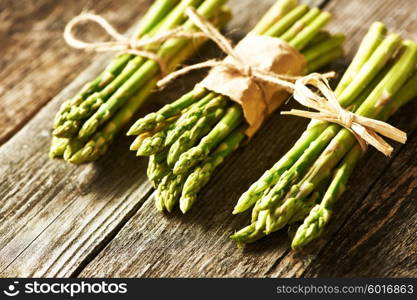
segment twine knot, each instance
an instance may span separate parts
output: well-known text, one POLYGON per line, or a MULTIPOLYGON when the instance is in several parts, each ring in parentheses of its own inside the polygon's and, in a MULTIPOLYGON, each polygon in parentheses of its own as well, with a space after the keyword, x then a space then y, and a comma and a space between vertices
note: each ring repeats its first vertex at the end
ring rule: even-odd
MULTIPOLYGON (((294 88, 294 82, 301 77, 273 73, 265 71, 259 68, 249 65, 245 61, 235 50, 231 42, 223 35, 207 20, 203 16, 199 15, 193 7, 186 8, 186 13, 189 18, 202 32, 205 36, 211 40, 226 54, 233 60, 233 64, 217 60, 210 60, 185 67, 172 73, 161 79, 158 83, 158 87, 163 87, 176 78, 197 69, 210 68, 219 66, 233 70, 238 72, 242 75, 251 78, 256 81, 275 84, 280 86, 287 91, 292 92, 294 88)), ((327 73, 323 76, 333 76, 332 73, 327 73)))
POLYGON ((147 58, 153 60, 158 63, 162 75, 166 76, 168 72, 166 63, 159 55, 149 50, 149 46, 166 41, 171 38, 197 38, 206 37, 206 35, 198 32, 188 32, 181 26, 173 30, 169 30, 161 32, 155 35, 138 39, 134 37, 128 38, 116 31, 114 27, 101 16, 90 13, 82 13, 69 21, 64 30, 64 38, 67 44, 74 48, 87 50, 90 51, 103 52, 114 51, 124 53, 128 53, 147 58), (76 38, 73 33, 74 27, 84 22, 93 22, 98 24, 114 40, 103 42, 86 42, 76 38))

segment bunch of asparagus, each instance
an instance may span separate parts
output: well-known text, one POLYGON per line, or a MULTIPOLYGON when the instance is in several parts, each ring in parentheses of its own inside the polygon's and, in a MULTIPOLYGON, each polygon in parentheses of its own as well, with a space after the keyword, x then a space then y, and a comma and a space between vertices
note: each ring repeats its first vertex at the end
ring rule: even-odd
MULTIPOLYGON (((290 224, 296 225, 302 221, 292 241, 292 249, 300 248, 321 235, 332 214, 334 205, 346 188, 346 184, 356 164, 363 154, 362 149, 352 133, 338 125, 320 121, 312 121, 295 145, 269 170, 242 195, 232 213, 237 214, 253 207, 251 224, 230 237, 239 243, 250 243, 290 224)), ((374 23, 363 40, 356 55, 338 85, 335 93, 341 105, 359 115, 384 121, 398 109, 417 95, 417 43, 407 40, 402 40, 400 36, 394 33, 388 34, 385 26, 380 23, 374 23)))
MULTIPOLYGON (((92 81, 86 84, 82 90, 74 97, 63 103, 55 118, 53 126, 53 137, 50 152, 50 157, 62 157, 72 163, 82 163, 95 160, 106 151, 113 138, 130 119, 152 91, 161 75, 161 71, 157 62, 146 58, 130 54, 123 54, 116 57, 100 75, 92 81)), ((184 13, 187 7, 195 7, 199 13, 209 19, 218 27, 224 26, 230 18, 230 11, 224 6, 225 0, 157 0, 146 13, 135 36, 139 39, 154 36, 182 26, 185 31, 193 32, 198 29, 184 13)), ((146 50, 155 52, 166 65, 167 71, 171 71, 182 62, 193 54, 206 39, 201 38, 193 40, 182 38, 172 38, 164 42, 149 46, 146 50)))
MULTIPOLYGON (((138 156, 150 156, 147 174, 156 189, 155 197, 157 210, 162 211, 166 210, 170 212, 178 201, 181 210, 184 214, 190 209, 197 199, 197 194, 210 179, 214 171, 230 153, 237 149, 245 137, 244 131, 246 126, 241 107, 227 97, 202 88, 197 87, 176 101, 163 107, 163 108, 140 119, 132 126, 127 135, 137 135, 131 146, 131 151, 136 151, 138 156)), ((298 5, 295 0, 281 0, 276 3, 259 22, 251 33, 281 38, 303 53, 308 63, 305 73, 318 69, 341 55, 344 36, 340 34, 332 35, 321 30, 330 19, 330 14, 317 8, 310 8, 306 5, 298 5)))

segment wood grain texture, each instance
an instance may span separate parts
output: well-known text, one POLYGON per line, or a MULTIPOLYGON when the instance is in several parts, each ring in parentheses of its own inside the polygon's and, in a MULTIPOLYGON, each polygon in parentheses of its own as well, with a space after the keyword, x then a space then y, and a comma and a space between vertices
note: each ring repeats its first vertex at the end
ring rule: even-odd
MULTIPOLYGON (((392 257, 386 254, 390 248, 399 248, 397 254, 405 254, 406 266, 416 265, 417 259, 413 254, 415 243, 410 253, 403 243, 398 244, 400 239, 415 242, 415 230, 401 230, 401 236, 388 242, 380 235, 369 240, 359 233, 351 233, 357 222, 362 222, 364 228, 372 228, 374 219, 368 220, 363 198, 374 205, 384 199, 375 183, 382 174, 390 170, 391 164, 400 165, 403 161, 402 152, 415 152, 413 142, 404 147, 399 146, 393 159, 389 160, 372 150, 362 159, 368 163, 358 168, 349 186, 349 192, 340 200, 333 222, 321 240, 313 244, 307 253, 290 252, 286 229, 243 249, 239 249, 227 238, 233 231, 247 224, 248 216, 231 216, 231 210, 240 194, 289 148, 304 128, 305 122, 299 119, 280 117, 274 115, 248 146, 238 151, 221 168, 210 184, 200 195, 200 201, 185 217, 179 213, 164 216, 155 211, 152 197, 145 203, 112 241, 85 269, 80 276, 196 277, 258 277, 341 276, 345 275, 356 276, 402 276, 416 271, 405 272, 403 267, 390 263, 385 272, 379 272, 378 267, 392 257), (373 256, 363 254, 362 264, 354 268, 355 260, 371 246, 373 256), (349 255, 355 241, 362 238, 361 247, 349 255), (353 214, 357 217, 343 226, 348 218, 353 214), (378 253, 377 248, 386 245, 385 251, 378 253), (349 261, 343 260, 345 256, 352 257, 349 261), (347 230, 338 230, 342 227, 347 230)), ((326 8, 334 13, 335 19, 332 24, 332 30, 344 31, 349 37, 347 49, 349 59, 355 52, 358 44, 373 20, 382 20, 394 30, 399 30, 403 33, 412 32, 414 24, 403 18, 399 20, 393 17, 397 8, 410 6, 408 1, 384 1, 384 5, 364 5, 363 1, 343 1, 331 1, 326 8)), ((401 111, 392 123, 409 132, 415 132, 417 125, 414 111, 417 105, 413 104, 406 109, 401 111)), ((391 205, 411 206, 416 194, 402 192, 397 198, 391 199, 391 205)), ((379 208, 378 216, 391 215, 392 207, 388 205, 379 208)), ((388 173, 381 180, 390 182, 392 174, 388 173)), ((408 187, 414 185, 410 178, 408 187)), ((415 224, 412 219, 407 224, 415 224)))
MULTIPOLYGON (((0 145, 9 138, 27 122, 42 107, 65 86, 77 77, 81 70, 85 69, 96 56, 92 53, 86 53, 68 47, 62 37, 62 33, 67 22, 83 10, 90 10, 102 15, 107 19, 119 30, 123 32, 139 17, 151 1, 147 0, 134 0, 120 1, 104 0, 100 1, 84 0, 79 1, 73 0, 64 1, 46 0, 2 0, 0 5, 0 110, 2 117, 0 121, 0 145)), ((91 39, 106 39, 104 32, 93 25, 89 27, 88 34, 84 33, 83 37, 91 39)))
MULTIPOLYGON (((94 63, 89 67, 47 105, 11 139, 0 148, 0 276, 6 277, 21 276, 70 276, 79 272, 88 261, 92 259, 124 224, 138 208, 151 190, 145 176, 146 160, 137 159, 133 153, 127 150, 131 139, 123 136, 116 140, 110 152, 96 163, 82 166, 74 166, 58 160, 49 160, 47 156, 52 119, 61 102, 73 95, 84 83, 100 71, 111 55, 101 55, 94 58, 94 63)), ((189 89, 202 78, 193 74, 178 81, 175 86, 154 95, 148 105, 141 110, 140 114, 148 113, 169 99, 174 99, 189 89)), ((243 35, 249 28, 251 22, 255 22, 268 6, 267 0, 253 10, 254 19, 250 22, 245 19, 240 19, 240 23, 234 26, 241 29, 236 35, 243 35)), ((248 2, 234 1, 235 7, 243 11, 248 2)), ((199 60, 210 55, 210 51, 203 51, 197 56, 199 60)), ((143 5, 142 10, 148 8, 143 5)))
MULTIPOLYGON (((110 56, 106 55, 95 56, 95 62, 79 75, 88 63, 88 56, 77 54, 83 62, 63 68, 65 73, 52 92, 45 88, 39 95, 50 93, 46 101, 75 77, 74 81, 54 98, 14 136, 0 148, 0 276, 39 276, 43 277, 70 276, 169 276, 276 277, 313 276, 406 276, 415 274, 416 262, 415 219, 412 202, 415 198, 415 168, 412 164, 415 151, 417 121, 415 114, 417 103, 411 104, 390 122, 413 135, 407 146, 397 146, 393 158, 389 160, 372 150, 365 155, 366 166, 359 166, 349 185, 350 191, 339 202, 333 222, 322 239, 315 243, 307 253, 290 252, 287 234, 284 230, 244 249, 238 249, 228 238, 229 234, 247 224, 248 215, 233 217, 230 212, 240 194, 268 168, 286 152, 303 130, 307 122, 298 118, 273 116, 249 145, 239 150, 224 164, 201 194, 199 203, 185 216, 177 212, 171 215, 161 215, 154 209, 152 191, 145 177, 146 159, 139 159, 127 150, 130 138, 120 136, 107 154, 94 164, 75 166, 47 158, 52 118, 62 101, 72 95, 87 80, 96 75, 110 56), (408 174, 401 181, 399 175, 404 172, 408 174), (372 218, 368 217, 369 212, 376 212, 372 218), (384 269, 377 268, 385 262, 384 269), (364 268, 355 263, 359 260, 364 268)), ((334 67, 346 65, 354 53, 360 40, 373 20, 381 20, 396 30, 417 40, 413 33, 417 20, 410 16, 402 16, 404 8, 415 12, 417 3, 405 0, 386 0, 383 5, 369 4, 359 0, 331 0, 327 8, 333 12, 332 30, 345 32, 349 37, 346 49, 349 57, 334 67)), ((232 0, 231 4, 236 17, 228 28, 233 38, 242 37, 255 23, 273 0, 257 1, 255 7, 251 0, 232 0)), ((189 90, 201 77, 194 74, 178 81, 165 91, 155 94, 140 112, 140 116, 189 90)), ((122 29, 124 25, 116 14, 135 14, 126 3, 130 1, 112 1, 114 18, 108 18, 122 29)), ((8 86, 4 92, 14 97, 19 91, 12 92, 13 86, 8 86)), ((213 52, 203 51, 196 59, 200 60, 213 52)), ((74 12, 67 15, 68 19, 78 12, 79 6, 74 4, 74 12)), ((142 4, 135 13, 139 15, 147 6, 142 4)), ((64 1, 57 6, 57 10, 64 10, 64 1)), ((37 5, 47 5, 50 1, 42 0, 37 5)), ((106 7, 105 0, 102 9, 110 14, 106 7)), ((39 81, 42 88, 49 83, 39 81)))

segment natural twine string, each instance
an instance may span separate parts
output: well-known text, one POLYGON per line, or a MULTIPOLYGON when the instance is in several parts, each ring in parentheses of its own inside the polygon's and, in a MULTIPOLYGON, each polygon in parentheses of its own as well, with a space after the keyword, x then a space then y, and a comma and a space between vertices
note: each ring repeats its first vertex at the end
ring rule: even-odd
POLYGON ((168 72, 166 62, 159 56, 153 52, 146 49, 149 46, 156 43, 160 43, 172 38, 197 38, 206 37, 206 35, 199 32, 188 32, 181 26, 173 30, 168 30, 149 37, 142 37, 138 39, 134 37, 127 38, 121 34, 101 16, 90 13, 83 13, 73 18, 66 26, 64 32, 64 38, 67 44, 75 48, 99 52, 106 52, 113 51, 133 54, 153 60, 158 63, 163 76, 166 76, 168 72), (106 31, 109 36, 113 38, 113 41, 99 42, 86 42, 76 38, 73 33, 74 28, 81 23, 89 22, 88 21, 96 23, 106 31))
MULTIPOLYGON (((207 20, 203 16, 199 15, 195 9, 190 7, 186 9, 186 13, 190 20, 204 33, 206 37, 216 43, 219 48, 233 60, 233 63, 229 63, 223 60, 210 60, 185 67, 172 73, 161 79, 158 83, 158 87, 163 87, 178 77, 197 69, 218 67, 223 67, 229 70, 234 71, 244 76, 249 77, 256 81, 272 83, 281 87, 289 92, 293 91, 294 82, 301 77, 295 76, 283 75, 265 71, 255 67, 248 65, 245 61, 234 49, 231 42, 224 36, 207 20)), ((332 76, 334 73, 328 73, 323 76, 332 76)))
MULTIPOLYGON (((164 86, 176 78, 193 70, 205 68, 222 67, 250 78, 263 90, 262 82, 275 84, 294 95, 294 99, 306 107, 318 110, 318 112, 312 112, 297 110, 282 113, 330 122, 339 124, 352 132, 364 151, 369 143, 387 156, 391 155, 393 148, 382 139, 379 134, 404 144, 407 138, 406 133, 384 122, 355 114, 341 107, 329 85, 327 79, 334 76, 334 72, 322 74, 315 73, 302 77, 283 75, 265 71, 249 65, 244 60, 234 49, 231 42, 193 8, 189 7, 186 11, 187 16, 203 32, 186 32, 182 26, 170 31, 166 31, 151 37, 147 37, 139 39, 125 37, 119 33, 103 18, 97 15, 89 13, 84 13, 72 19, 65 28, 64 37, 67 43, 74 48, 100 52, 107 51, 119 51, 133 54, 154 60, 159 64, 161 73, 166 76, 158 82, 158 86, 164 86), (205 62, 185 67, 168 75, 166 64, 158 55, 145 49, 147 46, 165 41, 171 38, 201 38, 201 36, 212 40, 232 59, 233 63, 216 60, 209 60, 205 62), (72 31, 75 26, 84 21, 91 21, 100 25, 114 40, 106 42, 85 42, 75 38, 72 31), (312 91, 309 86, 316 88, 322 95, 312 91)), ((265 103, 267 99, 262 99, 265 103)))
POLYGON ((251 78, 256 82, 260 82, 276 84, 285 90, 293 94, 295 100, 307 108, 312 108, 319 112, 312 112, 292 109, 291 111, 281 113, 292 115, 335 123, 344 127, 353 133, 364 151, 366 151, 368 143, 387 156, 391 155, 393 148, 378 135, 379 134, 401 143, 405 143, 407 138, 406 133, 382 121, 364 117, 344 109, 337 100, 335 95, 328 82, 328 78, 334 77, 334 72, 325 73, 323 74, 315 73, 302 77, 290 76, 267 72, 247 64, 234 49, 230 41, 226 38, 212 25, 192 8, 188 8, 186 12, 188 16, 199 29, 210 39, 216 43, 223 52, 233 59, 233 63, 216 60, 211 60, 185 67, 168 75, 158 82, 158 86, 164 86, 176 78, 193 70, 205 68, 222 67, 251 78), (320 95, 309 87, 313 87, 319 91, 320 95))

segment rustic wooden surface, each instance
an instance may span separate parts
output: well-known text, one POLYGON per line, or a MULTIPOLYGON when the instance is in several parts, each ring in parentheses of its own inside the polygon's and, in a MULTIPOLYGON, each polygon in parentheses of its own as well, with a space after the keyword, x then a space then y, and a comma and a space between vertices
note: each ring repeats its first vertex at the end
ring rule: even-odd
MULTIPOLYGON (((98 72, 110 56, 80 53, 65 46, 60 36, 66 21, 86 7, 104 15, 120 30, 126 30, 147 7, 150 1, 24 1, 0 1, 0 27, 2 46, 0 50, 0 106, 3 117, 0 121, 0 141, 6 142, 0 148, 0 276, 147 276, 193 276, 297 277, 302 276, 417 276, 417 243, 416 239, 417 211, 414 201, 417 195, 417 167, 415 159, 417 143, 417 103, 411 104, 391 119, 391 123, 409 132, 409 141, 406 146, 396 145, 396 151, 390 161, 371 149, 363 159, 364 163, 357 168, 349 185, 349 192, 340 199, 333 221, 323 237, 302 254, 289 251, 288 233, 284 230, 242 250, 237 248, 228 238, 229 234, 248 223, 248 215, 231 216, 230 212, 239 195, 286 151, 303 130, 307 122, 296 118, 273 116, 249 145, 237 151, 220 169, 189 214, 160 215, 153 207, 152 189, 146 181, 144 171, 147 160, 138 158, 126 150, 131 139, 121 136, 106 155, 96 163, 80 166, 73 166, 57 160, 49 160, 47 156, 52 118, 60 103, 75 92, 88 79, 98 72)), ((372 21, 381 20, 395 30, 417 40, 417 18, 407 13, 417 10, 417 2, 405 0, 385 0, 380 3, 356 0, 318 1, 314 4, 321 4, 333 13, 332 30, 345 32, 349 38, 346 46, 347 58, 333 66, 341 70, 353 55, 360 40, 372 21)), ((256 7, 248 8, 252 1, 235 1, 230 2, 236 17, 227 29, 235 39, 242 36, 274 0, 256 1, 256 7)), ((144 114, 186 91, 201 77, 193 76, 179 81, 178 85, 156 94, 139 113, 144 114)), ((200 58, 214 52, 204 49, 200 58)))
MULTIPOLYGON (((1 43, 0 52, 0 80, 1 84, 0 91, 0 110, 2 114, 0 121, 0 145, 4 142, 18 130, 54 96, 79 75, 79 71, 87 67, 96 56, 92 53, 86 54, 75 51, 66 45, 62 38, 62 31, 66 23, 75 15, 84 10, 90 10, 102 15, 107 19, 119 30, 124 31, 142 14, 151 1, 147 0, 130 0, 120 1, 104 0, 100 1, 84 0, 57 1, 53 0, 2 0, 0 4, 0 39, 1 43)), ((102 38, 106 35, 100 30, 96 30, 98 38, 102 38)))

